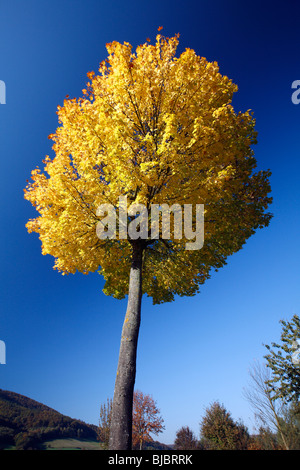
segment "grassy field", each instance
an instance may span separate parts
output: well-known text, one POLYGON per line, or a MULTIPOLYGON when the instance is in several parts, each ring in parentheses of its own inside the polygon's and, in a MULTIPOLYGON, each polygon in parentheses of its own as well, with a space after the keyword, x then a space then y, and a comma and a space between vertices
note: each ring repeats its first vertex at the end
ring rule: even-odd
POLYGON ((69 438, 71 439, 59 439, 47 441, 41 444, 40 449, 45 450, 101 450, 101 446, 99 442, 86 440, 79 440, 69 438))
MULTIPOLYGON (((70 439, 58 439, 46 441, 40 444, 39 449, 42 450, 102 450, 99 442, 95 441, 85 440, 81 440, 69 438, 70 439)), ((3 444, 2 446, 0 443, 0 450, 16 450, 16 447, 3 444)))

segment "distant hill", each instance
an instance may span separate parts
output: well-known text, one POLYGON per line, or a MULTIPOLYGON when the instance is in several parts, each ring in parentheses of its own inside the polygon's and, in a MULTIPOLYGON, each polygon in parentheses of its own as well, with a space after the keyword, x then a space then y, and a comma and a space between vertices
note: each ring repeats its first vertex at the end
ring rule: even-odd
POLYGON ((170 450, 174 450, 174 445, 167 445, 162 443, 158 441, 152 441, 148 442, 145 442, 143 445, 143 450, 166 450, 164 451, 170 450))
POLYGON ((16 393, 0 389, 0 449, 10 445, 18 449, 37 449, 40 443, 48 440, 69 438, 80 439, 97 440, 97 426, 86 424, 85 422, 68 417, 60 413, 49 407, 27 397, 16 393))

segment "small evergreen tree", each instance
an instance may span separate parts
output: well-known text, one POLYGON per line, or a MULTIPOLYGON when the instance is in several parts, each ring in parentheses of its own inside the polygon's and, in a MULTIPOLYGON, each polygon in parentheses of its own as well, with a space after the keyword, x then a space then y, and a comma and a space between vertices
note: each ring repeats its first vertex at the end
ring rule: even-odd
POLYGON ((209 447, 209 448, 217 450, 246 450, 249 440, 249 436, 247 428, 241 423, 235 422, 228 411, 226 410, 224 406, 219 404, 218 402, 214 402, 210 407, 206 409, 206 413, 200 424, 200 432, 202 437, 209 447))
POLYGON ((191 429, 187 426, 183 427, 182 427, 176 432, 176 436, 175 440, 174 445, 175 450, 195 450, 199 448, 199 444, 196 437, 191 429))

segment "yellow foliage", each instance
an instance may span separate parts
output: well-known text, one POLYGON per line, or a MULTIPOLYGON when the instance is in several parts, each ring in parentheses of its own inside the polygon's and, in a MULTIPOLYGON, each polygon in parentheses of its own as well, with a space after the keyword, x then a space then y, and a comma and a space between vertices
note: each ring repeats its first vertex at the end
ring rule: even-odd
POLYGON ((210 269, 222 267, 227 256, 238 250, 257 227, 267 225, 270 215, 263 213, 269 202, 268 172, 252 173, 256 163, 250 146, 256 141, 253 116, 249 111, 236 114, 232 106, 232 95, 238 88, 228 77, 220 75, 217 62, 210 63, 191 49, 186 49, 179 57, 175 57, 180 35, 166 38, 158 34, 154 46, 148 42, 138 46, 134 54, 129 43, 121 44, 115 41, 107 45, 108 59, 100 64, 98 74, 88 72, 88 82, 80 99, 64 99, 64 105, 58 107, 59 128, 49 136, 53 141, 54 158, 45 157, 43 174, 39 169, 31 171, 32 182, 25 188, 25 196, 37 209, 39 216, 27 223, 28 232, 38 232, 42 245, 42 253, 55 257, 55 268, 64 273, 99 271, 106 279, 105 293, 121 298, 127 294, 131 251, 131 244, 126 240, 99 240, 96 235, 97 209, 101 203, 110 203, 117 207, 119 195, 128 195, 128 203, 139 202, 146 204, 205 204, 205 246, 197 252, 185 251, 183 240, 157 241, 147 247, 144 262, 143 290, 157 302, 172 299, 174 294, 193 295, 209 275, 210 269))

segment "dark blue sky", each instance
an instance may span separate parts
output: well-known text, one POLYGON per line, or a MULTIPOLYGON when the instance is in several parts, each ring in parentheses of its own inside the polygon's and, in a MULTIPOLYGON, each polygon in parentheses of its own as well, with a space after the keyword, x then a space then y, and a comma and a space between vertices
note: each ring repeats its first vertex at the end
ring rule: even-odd
POLYGON ((292 103, 292 82, 300 79, 300 44, 299 29, 300 5, 298 1, 183 1, 155 0, 150 2, 86 0, 26 0, 0 0, 0 42, 1 46, 0 79, 6 83, 6 105, 0 105, 1 283, 0 339, 6 342, 7 363, 0 366, 0 388, 24 394, 73 417, 97 424, 100 404, 113 394, 121 328, 127 303, 107 297, 102 293, 103 280, 98 274, 62 276, 52 269, 53 259, 41 255, 40 243, 36 235, 29 235, 24 227, 28 219, 35 216, 35 211, 23 198, 23 189, 31 172, 47 154, 54 156, 47 136, 57 128, 56 105, 61 105, 65 96, 80 97, 87 81, 86 72, 97 71, 99 63, 107 57, 105 44, 112 41, 129 42, 135 47, 150 37, 153 43, 159 26, 167 37, 180 32, 179 53, 187 47, 193 48, 197 54, 219 63, 221 73, 229 76, 240 88, 233 101, 236 111, 254 110, 259 141, 254 150, 259 169, 272 169, 271 179, 274 217, 269 227, 257 232, 240 252, 228 259, 228 265, 213 275, 196 297, 176 299, 174 303, 156 306, 144 298, 138 355, 136 387, 153 396, 162 412, 167 430, 158 438, 165 443, 173 442, 176 430, 187 424, 198 434, 200 420, 205 408, 214 400, 220 400, 236 419, 241 418, 252 432, 253 414, 241 393, 249 381, 248 370, 254 359, 261 360, 265 352, 262 344, 278 340, 280 333, 279 320, 299 313, 299 204, 300 106, 292 103))

